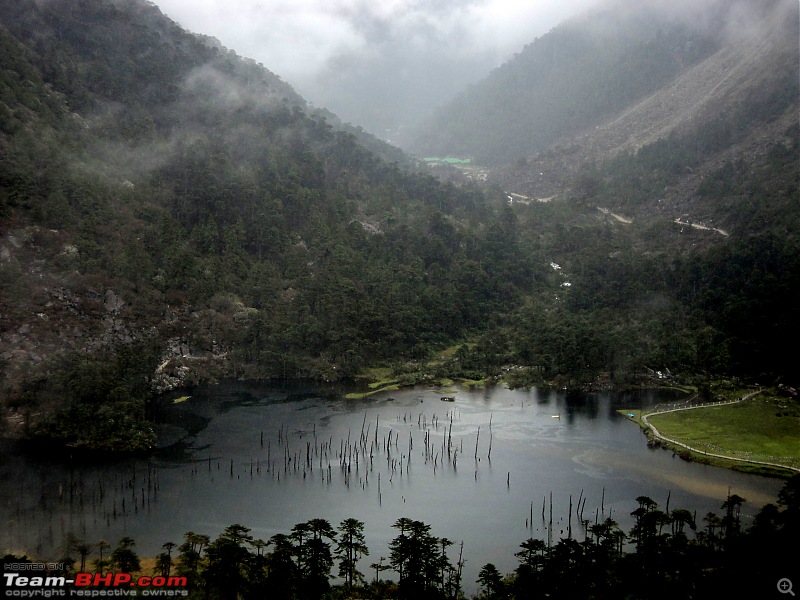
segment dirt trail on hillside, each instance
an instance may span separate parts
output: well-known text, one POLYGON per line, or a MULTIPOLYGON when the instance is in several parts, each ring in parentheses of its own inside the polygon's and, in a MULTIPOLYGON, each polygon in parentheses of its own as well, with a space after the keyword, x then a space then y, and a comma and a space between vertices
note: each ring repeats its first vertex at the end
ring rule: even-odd
MULTIPOLYGON (((660 139, 695 131, 699 126, 731 111, 751 96, 758 97, 760 90, 776 88, 776 65, 786 66, 789 71, 798 69, 796 29, 785 25, 786 16, 777 10, 767 21, 768 33, 752 31, 737 38, 730 37, 722 47, 709 57, 688 69, 669 84, 605 121, 590 128, 564 136, 544 152, 490 174, 489 180, 528 198, 581 195, 585 190, 571 189, 584 165, 605 160, 621 152, 633 152, 660 139)), ((785 113, 755 127, 738 143, 710 157, 702 164, 688 170, 673 187, 664 190, 664 197, 641 208, 645 215, 659 214, 669 218, 700 225, 723 236, 728 230, 711 225, 715 215, 705 209, 697 193, 699 183, 727 163, 741 157, 755 163, 764 159, 771 148, 797 120, 797 106, 791 106, 785 113)))

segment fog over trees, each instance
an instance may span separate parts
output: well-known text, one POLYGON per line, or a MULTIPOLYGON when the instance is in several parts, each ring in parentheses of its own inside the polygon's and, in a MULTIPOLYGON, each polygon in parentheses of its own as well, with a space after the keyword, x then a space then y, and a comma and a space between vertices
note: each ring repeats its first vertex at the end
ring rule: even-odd
POLYGON ((153 441, 143 420, 148 393, 222 377, 353 377, 367 366, 388 366, 409 385, 431 375, 421 363, 450 345, 452 358, 435 366, 441 376, 480 379, 515 363, 513 386, 549 381, 579 387, 598 380, 622 387, 641 384, 655 368, 690 374, 720 372, 773 382, 791 370, 791 358, 774 339, 797 334, 797 137, 797 53, 792 44, 794 2, 714 1, 688 19, 660 3, 606 6, 547 33, 442 114, 418 141, 423 147, 472 153, 499 167, 447 172, 439 180, 402 152, 310 105, 285 79, 205 37, 186 32, 147 2, 2 2, 5 13, 2 184, 0 211, 9 227, 2 251, 9 334, 3 337, 8 405, 31 411, 25 432, 92 446, 144 447, 153 441), (108 396, 113 426, 72 430, 108 396), (578 136, 564 139, 572 123, 588 125, 578 136), (725 94, 706 93, 708 80, 725 94), (637 131, 652 140, 638 148, 637 131), (542 72, 554 86, 539 85, 542 72))
MULTIPOLYGON (((612 0, 522 4, 493 1, 180 2, 173 0, 0 0, 0 436, 64 454, 109 457, 155 454, 157 407, 165 395, 225 380, 347 382, 366 377, 384 389, 436 384, 445 402, 453 402, 448 386, 544 387, 577 394, 671 386, 708 401, 714 389, 767 388, 779 404, 762 422, 795 425, 800 377, 792 349, 800 335, 800 64, 797 0, 612 0)), ((475 569, 483 596, 527 598, 540 589, 556 597, 700 597, 719 587, 732 592, 748 570, 770 579, 788 566, 784 548, 797 539, 797 478, 745 528, 739 517, 744 498, 729 492, 720 516, 660 506, 646 495, 638 496, 630 532, 611 520, 582 521, 561 540, 522 540, 515 573, 502 573, 490 563, 475 569)), ((459 540, 436 536, 437 523, 397 516, 383 556, 368 547, 359 514, 336 525, 323 514, 265 539, 254 539, 248 525, 232 524, 215 538, 192 532, 165 542, 154 568, 186 577, 197 597, 239 598, 344 596, 453 598, 464 587, 459 540), (343 587, 331 589, 331 573, 338 573, 343 587)), ((64 554, 83 568, 134 570, 141 565, 134 536, 94 541, 72 535, 64 554)), ((73 485, 52 493, 72 504, 73 485)), ((49 502, 42 477, 41 510, 49 502)))
POLYGON ((264 3, 253 0, 187 2, 183 0, 159 0, 155 3, 169 16, 188 29, 212 35, 242 55, 254 58, 292 84, 310 102, 333 111, 346 121, 362 127, 380 137, 400 141, 404 132, 469 84, 478 81, 536 37, 543 34, 563 20, 593 5, 596 0, 570 0, 558 2, 511 2, 488 0, 430 2, 415 0, 400 2, 294 2, 284 1, 264 3))

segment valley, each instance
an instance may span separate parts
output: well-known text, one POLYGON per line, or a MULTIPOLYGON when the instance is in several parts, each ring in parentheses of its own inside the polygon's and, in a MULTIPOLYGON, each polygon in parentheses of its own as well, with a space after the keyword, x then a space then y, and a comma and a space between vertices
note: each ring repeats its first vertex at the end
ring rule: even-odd
POLYGON ((764 391, 747 402, 651 416, 664 437, 711 454, 796 459, 791 447, 800 434, 797 358, 789 349, 800 334, 800 67, 798 6, 794 0, 713 0, 701 3, 606 1, 552 28, 435 111, 418 131, 403 131, 403 150, 307 101, 283 77, 201 33, 189 32, 147 0, 0 0, 0 531, 9 560, 65 558, 128 572, 133 541, 162 573, 181 568, 195 597, 240 599, 278 597, 528 598, 538 588, 556 597, 687 597, 718 589, 774 592, 797 528, 797 479, 769 478, 681 458, 682 450, 651 448, 631 419, 670 402, 720 402, 718 389, 764 391), (355 560, 330 524, 356 516, 373 554, 357 563, 375 581, 353 581, 355 560), (410 540, 424 545, 432 569, 419 571, 397 550, 410 540), (344 567, 332 587, 334 556, 344 567))

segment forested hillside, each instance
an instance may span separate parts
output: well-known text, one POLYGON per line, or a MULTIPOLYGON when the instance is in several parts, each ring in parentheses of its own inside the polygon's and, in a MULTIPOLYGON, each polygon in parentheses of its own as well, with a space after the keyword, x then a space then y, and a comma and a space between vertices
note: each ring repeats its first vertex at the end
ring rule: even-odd
POLYGON ((157 384, 164 387, 221 375, 257 377, 306 375, 332 378, 353 373, 366 361, 417 357, 481 324, 495 308, 511 306, 513 295, 504 294, 506 270, 525 269, 512 264, 495 269, 483 264, 499 242, 501 215, 495 215, 479 190, 444 186, 427 176, 411 175, 364 149, 351 134, 333 128, 322 116, 310 113, 290 87, 262 68, 177 27, 146 2, 3 2, 2 150, 1 154, 3 382, 5 404, 26 413, 18 421, 31 428, 38 415, 62 406, 77 418, 114 402, 123 414, 141 415, 144 382, 158 374, 157 384), (458 245, 456 230, 469 232, 469 245, 458 245))
POLYGON ((795 378, 796 370, 777 349, 797 336, 798 250, 800 152, 798 142, 800 103, 798 5, 788 1, 720 0, 706 3, 618 2, 600 3, 594 10, 562 24, 524 48, 518 55, 440 110, 409 146, 422 155, 452 155, 472 158, 477 167, 465 170, 468 179, 483 171, 488 182, 506 191, 522 230, 554 259, 564 276, 561 298, 569 309, 554 319, 553 312, 535 313, 536 328, 515 338, 542 357, 543 339, 560 340, 557 355, 565 358, 574 347, 570 372, 603 363, 610 372, 636 364, 680 364, 714 372, 727 369, 756 376, 772 372, 795 378), (568 321, 570 333, 586 328, 582 336, 547 331, 568 321))
MULTIPOLYGON (((703 252, 689 252, 692 243, 642 247, 642 234, 594 219, 596 195, 620 196, 616 187, 634 168, 646 171, 644 195, 675 174, 650 169, 644 154, 601 177, 587 173, 575 202, 511 207, 501 189, 447 184, 413 170, 411 160, 362 131, 348 129, 327 112, 309 109, 290 86, 261 66, 177 26, 144 0, 0 0, 0 362, 5 433, 49 436, 73 445, 129 449, 148 447, 154 438, 147 422, 147 402, 154 392, 223 377, 351 377, 367 366, 389 365, 411 382, 442 375, 479 379, 511 365, 518 383, 540 382, 640 384, 654 368, 691 373, 730 373, 773 380, 795 374, 791 358, 777 348, 776 337, 797 338, 799 241, 784 218, 797 199, 797 126, 769 147, 765 171, 742 171, 732 162, 706 181, 708 195, 742 194, 767 207, 754 213, 769 221, 758 239, 740 238, 703 252), (449 347, 451 351, 434 369, 420 362, 449 347), (776 180, 783 191, 779 204, 772 203, 776 180)), ((638 95, 672 73, 672 61, 698 61, 714 47, 686 33, 687 54, 674 57, 634 87, 638 95)), ((601 99, 586 112, 602 114, 612 105, 601 99)), ((646 64, 628 65, 637 74, 646 64)))

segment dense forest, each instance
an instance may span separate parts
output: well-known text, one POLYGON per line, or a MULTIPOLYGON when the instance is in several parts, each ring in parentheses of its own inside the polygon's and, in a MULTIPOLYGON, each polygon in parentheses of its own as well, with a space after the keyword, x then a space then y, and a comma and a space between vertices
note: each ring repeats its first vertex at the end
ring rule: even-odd
MULTIPOLYGON (((477 581, 480 599, 591 598, 670 599, 701 596, 735 598, 771 597, 780 579, 797 571, 791 548, 800 528, 800 479, 796 477, 786 482, 775 505, 769 503, 758 512, 749 528, 742 525, 741 508, 747 500, 733 493, 720 504, 723 515, 711 512, 701 517, 685 509, 659 505, 646 495, 635 498, 638 506, 631 514, 635 524, 625 533, 612 518, 578 521, 563 535, 552 532, 552 515, 547 540, 528 538, 519 545, 516 570, 504 576, 492 562, 482 566, 477 581)), ((336 528, 326 520, 317 518, 295 525, 290 532, 276 534, 268 540, 256 539, 247 526, 231 524, 216 538, 188 531, 182 543, 167 541, 149 573, 155 587, 173 581, 172 593, 188 591, 188 598, 280 598, 285 599, 358 598, 463 599, 463 547, 453 540, 434 536, 431 525, 403 516, 392 525, 398 534, 388 543, 389 556, 376 558, 365 543, 364 524, 356 518, 345 519, 336 528), (335 564, 339 582, 331 586, 335 564)), ((89 542, 68 534, 63 545, 62 574, 69 576, 88 571, 99 574, 145 572, 132 537, 122 538, 113 550, 108 541, 89 542)), ((6 555, 3 564, 31 562, 26 556, 6 555)))
MULTIPOLYGON (((632 229, 597 215, 597 205, 629 208, 655 201, 664 186, 675 186, 709 154, 738 142, 731 118, 746 131, 797 104, 798 89, 788 81, 767 98, 744 98, 741 110, 696 129, 581 168, 563 202, 512 204, 499 186, 443 182, 422 171, 413 159, 322 111, 312 109, 279 77, 207 39, 184 31, 146 1, 1 0, 0 7, 0 330, 4 434, 50 437, 72 445, 133 450, 153 444, 146 403, 159 391, 221 378, 350 378, 371 366, 388 366, 412 384, 439 376, 474 379, 497 376, 515 364, 513 384, 641 386, 655 368, 700 381, 718 373, 764 383, 796 383, 796 364, 784 348, 800 335, 800 241, 797 234, 799 128, 796 123, 766 143, 766 159, 757 169, 728 159, 704 178, 700 193, 707 206, 732 206, 739 226, 730 237, 716 239, 657 215, 632 229), (448 347, 448 358, 430 366, 426 361, 448 347), (86 415, 106 415, 86 426, 86 415)), ((563 32, 533 45, 563 48, 562 33, 579 55, 607 56, 618 78, 644 69, 653 56, 667 61, 624 94, 640 96, 674 73, 675 62, 691 63, 710 53, 713 43, 669 26, 656 40, 619 40, 653 48, 634 64, 621 64, 613 46, 606 55, 563 32), (677 36, 688 55, 663 54, 661 46, 677 36)), ((599 115, 620 100, 612 78, 590 111, 599 115)), ((577 119, 585 108, 575 106, 564 118, 577 119)), ((581 63, 588 78, 597 67, 581 63)))

